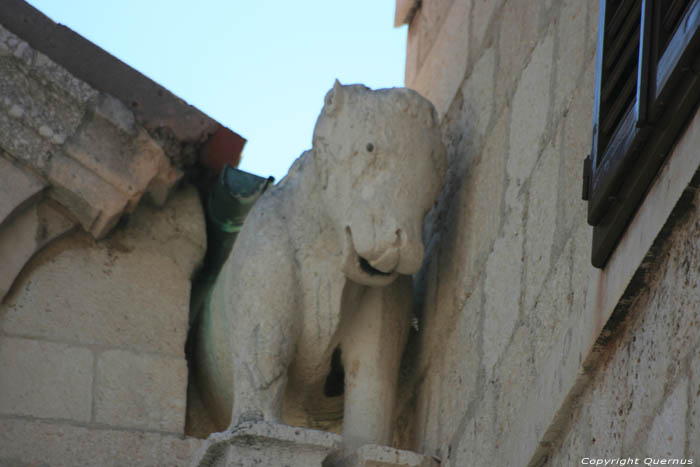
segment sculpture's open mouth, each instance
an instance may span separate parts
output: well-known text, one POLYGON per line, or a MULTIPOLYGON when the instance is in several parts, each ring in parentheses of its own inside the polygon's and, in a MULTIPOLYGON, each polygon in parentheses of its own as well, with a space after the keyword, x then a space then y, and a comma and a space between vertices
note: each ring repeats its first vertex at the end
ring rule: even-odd
POLYGON ((389 284, 395 280, 399 273, 395 270, 387 272, 381 271, 373 267, 366 258, 361 257, 357 252, 354 245, 350 228, 346 226, 345 233, 344 255, 342 268, 345 275, 350 279, 358 283, 370 286, 384 286, 389 284))
POLYGON ((390 276, 394 272, 383 272, 379 270, 372 267, 368 261, 364 258, 358 255, 360 267, 363 271, 371 275, 379 275, 390 276))

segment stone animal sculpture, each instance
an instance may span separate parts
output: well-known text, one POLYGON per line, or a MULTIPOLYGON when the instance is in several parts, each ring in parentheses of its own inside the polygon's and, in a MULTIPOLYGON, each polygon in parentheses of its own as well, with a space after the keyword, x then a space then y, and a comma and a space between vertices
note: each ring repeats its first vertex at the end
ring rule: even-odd
POLYGON ((407 89, 370 90, 362 85, 342 86, 338 81, 325 97, 325 104, 314 131, 312 148, 299 158, 281 183, 267 191, 252 209, 213 292, 198 350, 198 365, 203 367, 204 402, 220 426, 254 420, 283 421, 296 425, 327 428, 342 417, 345 447, 367 443, 390 444, 393 427, 393 413, 401 356, 411 321, 412 274, 418 271, 423 261, 422 220, 441 190, 447 165, 433 106, 417 93, 407 89))

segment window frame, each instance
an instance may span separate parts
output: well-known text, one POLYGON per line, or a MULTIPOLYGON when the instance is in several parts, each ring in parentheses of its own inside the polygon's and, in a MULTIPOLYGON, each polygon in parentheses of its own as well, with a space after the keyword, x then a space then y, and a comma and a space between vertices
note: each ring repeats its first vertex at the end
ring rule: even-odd
POLYGON ((606 48, 606 11, 610 0, 601 0, 600 3, 592 150, 584 165, 584 199, 588 200, 588 223, 594 226, 591 262, 595 267, 603 268, 624 232, 632 216, 641 203, 650 184, 700 102, 700 4, 700 0, 691 0, 662 54, 658 54, 660 34, 661 2, 669 0, 641 0, 636 90, 635 97, 604 148, 600 148, 601 99, 603 70, 606 48))

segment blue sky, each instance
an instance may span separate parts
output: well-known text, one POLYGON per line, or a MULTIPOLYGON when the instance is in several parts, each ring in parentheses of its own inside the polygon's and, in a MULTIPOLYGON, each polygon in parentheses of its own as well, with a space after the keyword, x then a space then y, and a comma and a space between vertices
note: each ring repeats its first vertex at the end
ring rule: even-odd
POLYGON ((363 83, 373 88, 403 86, 407 26, 393 28, 394 0, 357 0, 350 2, 334 0, 247 0, 33 0, 28 1, 55 21, 66 25, 162 85, 191 104, 248 139, 240 168, 263 176, 272 175, 279 181, 295 158, 311 146, 311 134, 325 94, 337 77, 343 84, 363 83))

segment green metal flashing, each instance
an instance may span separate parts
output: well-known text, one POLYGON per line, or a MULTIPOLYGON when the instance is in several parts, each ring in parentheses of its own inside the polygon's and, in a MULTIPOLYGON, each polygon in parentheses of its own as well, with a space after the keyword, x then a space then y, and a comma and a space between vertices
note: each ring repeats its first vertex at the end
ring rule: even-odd
POLYGON ((207 306, 208 300, 221 270, 231 251, 248 213, 255 203, 264 192, 274 181, 273 177, 266 178, 242 171, 230 166, 225 166, 213 189, 209 191, 206 201, 207 247, 203 265, 197 279, 193 285, 190 313, 190 326, 195 325, 203 309, 207 306))

